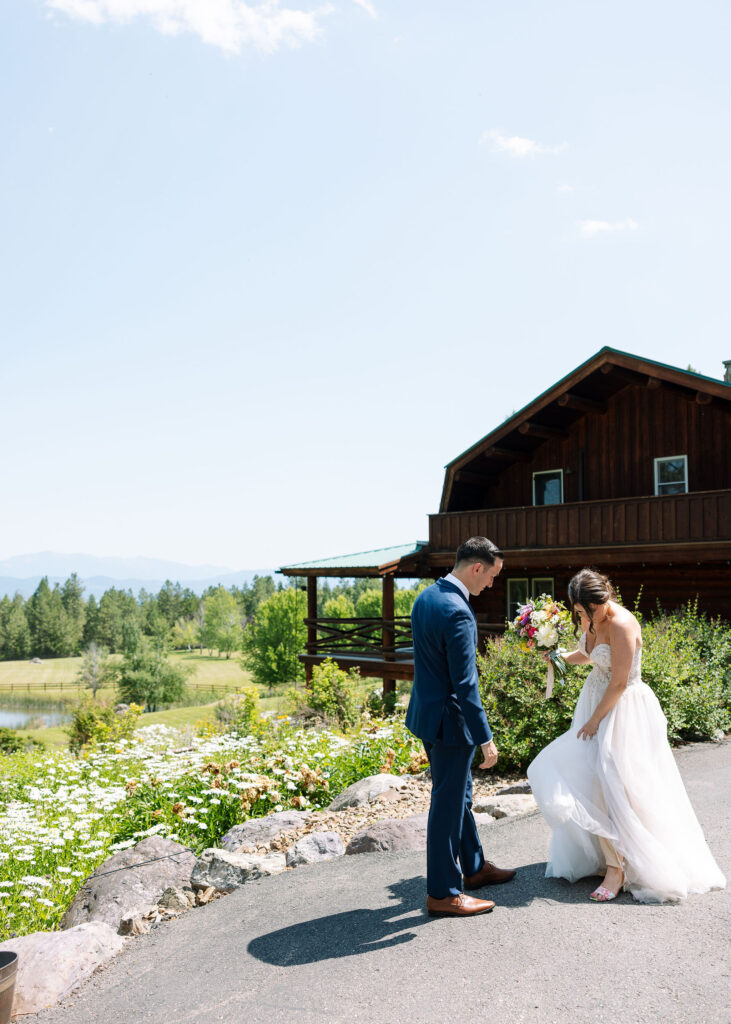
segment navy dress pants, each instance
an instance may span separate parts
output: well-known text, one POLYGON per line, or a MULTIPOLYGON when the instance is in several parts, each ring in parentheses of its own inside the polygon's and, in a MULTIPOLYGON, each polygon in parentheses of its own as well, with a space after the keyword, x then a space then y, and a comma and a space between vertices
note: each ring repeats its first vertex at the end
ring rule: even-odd
POLYGON ((458 895, 463 892, 462 877, 476 874, 482 867, 485 861, 472 811, 472 785, 471 768, 475 747, 447 745, 438 740, 433 743, 423 743, 430 763, 432 780, 432 791, 427 830, 427 895, 439 899, 458 895))

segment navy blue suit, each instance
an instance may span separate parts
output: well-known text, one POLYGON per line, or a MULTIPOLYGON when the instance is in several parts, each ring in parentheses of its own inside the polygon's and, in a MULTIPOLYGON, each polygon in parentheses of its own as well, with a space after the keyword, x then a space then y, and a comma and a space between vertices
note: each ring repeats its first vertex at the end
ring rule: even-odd
POLYGON ((471 765, 476 747, 493 739, 480 699, 476 664, 477 628, 472 607, 459 589, 443 578, 417 596, 411 615, 415 665, 415 677, 405 723, 409 730, 424 742, 432 773, 432 793, 427 832, 427 894, 438 899, 463 892, 462 877, 476 874, 484 864, 484 857, 471 809, 472 793, 471 765))

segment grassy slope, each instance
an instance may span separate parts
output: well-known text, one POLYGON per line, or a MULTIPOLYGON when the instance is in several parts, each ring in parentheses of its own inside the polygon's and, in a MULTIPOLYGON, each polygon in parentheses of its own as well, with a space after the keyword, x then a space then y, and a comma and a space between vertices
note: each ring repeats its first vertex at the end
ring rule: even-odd
MULTIPOLYGON (((45 660, 39 665, 27 661, 0 661, 0 705, 4 698, 20 699, 24 697, 47 698, 50 702, 68 698, 74 699, 78 694, 76 680, 82 659, 78 657, 45 660)), ((218 692, 232 691, 251 684, 251 675, 242 669, 236 656, 229 659, 204 654, 176 652, 171 655, 172 661, 189 666, 192 670, 189 686, 204 690, 214 687, 218 692)), ((110 699, 115 695, 111 691, 101 691, 102 696, 110 699)))

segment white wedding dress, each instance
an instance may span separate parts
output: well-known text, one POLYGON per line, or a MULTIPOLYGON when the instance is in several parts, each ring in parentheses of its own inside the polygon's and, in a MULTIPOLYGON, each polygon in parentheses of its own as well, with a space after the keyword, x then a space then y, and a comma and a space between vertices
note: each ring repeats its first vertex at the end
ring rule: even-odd
MULTIPOLYGON (((535 799, 553 831, 546 875, 574 880, 589 875, 604 874, 606 862, 598 837, 608 839, 623 860, 627 887, 640 902, 677 901, 688 895, 725 887, 725 879, 711 854, 689 800, 667 739, 665 716, 653 691, 641 680, 641 647, 635 653, 626 689, 612 710, 602 719, 596 736, 589 740, 577 739, 577 731, 587 722, 598 705, 611 678, 611 647, 600 643, 587 655, 594 664, 579 697, 570 729, 545 748, 532 762, 527 773, 535 799)), ((586 634, 581 635, 579 649, 586 655, 586 634)))

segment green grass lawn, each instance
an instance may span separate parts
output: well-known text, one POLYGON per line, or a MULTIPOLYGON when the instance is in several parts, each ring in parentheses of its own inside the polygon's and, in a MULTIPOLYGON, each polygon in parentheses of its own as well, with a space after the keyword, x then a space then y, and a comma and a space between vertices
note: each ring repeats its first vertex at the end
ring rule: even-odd
MULTIPOLYGON (((171 655, 172 660, 192 667, 194 671, 187 684, 194 692, 189 698, 191 705, 142 715, 138 724, 165 723, 179 728, 205 720, 215 721, 214 702, 230 692, 253 685, 250 673, 242 669, 237 657, 227 658, 198 653, 176 652, 171 655)), ((33 708, 63 702, 72 703, 88 692, 75 684, 82 658, 47 659, 37 666, 27 661, 0 662, 0 706, 33 708)), ((291 709, 287 695, 291 685, 278 685, 271 691, 259 686, 261 712, 285 713, 291 709)), ((49 746, 66 747, 69 741, 62 725, 40 729, 18 730, 21 734, 38 739, 49 746)), ((380 679, 362 679, 357 688, 362 699, 373 689, 380 686, 380 679)), ((111 702, 118 698, 113 688, 97 692, 100 699, 111 702)))
MULTIPOLYGON (((0 705, 22 702, 23 698, 46 698, 51 702, 68 699, 75 699, 83 689, 78 686, 77 678, 82 658, 50 658, 37 665, 27 661, 0 661, 0 705)), ((192 689, 214 691, 221 694, 251 685, 251 674, 242 669, 235 655, 230 659, 198 653, 176 652, 171 655, 172 661, 191 667, 192 671, 188 684, 192 689)), ((112 689, 99 691, 101 698, 110 700, 115 697, 112 689)))

